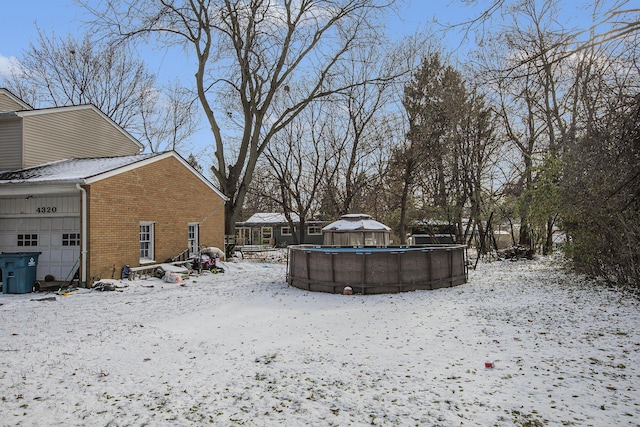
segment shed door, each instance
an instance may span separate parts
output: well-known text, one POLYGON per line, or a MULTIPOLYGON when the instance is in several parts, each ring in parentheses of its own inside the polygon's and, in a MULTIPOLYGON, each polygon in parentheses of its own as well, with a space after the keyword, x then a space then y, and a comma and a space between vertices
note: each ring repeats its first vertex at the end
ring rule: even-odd
POLYGON ((251 228, 247 227, 237 227, 236 230, 236 244, 240 246, 245 245, 249 245, 253 244, 253 242, 251 238, 251 228))
POLYGON ((273 227, 265 226, 264 225, 261 229, 261 244, 264 245, 272 245, 274 244, 273 239, 273 227))

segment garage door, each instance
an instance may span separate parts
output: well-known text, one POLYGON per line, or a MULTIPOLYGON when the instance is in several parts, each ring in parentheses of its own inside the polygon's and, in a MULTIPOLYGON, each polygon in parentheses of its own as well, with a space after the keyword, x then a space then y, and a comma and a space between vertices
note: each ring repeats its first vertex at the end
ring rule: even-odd
POLYGON ((38 198, 24 202, 18 199, 11 202, 7 199, 0 200, 2 206, 0 220, 0 250, 4 252, 41 252, 38 262, 37 273, 37 280, 43 280, 46 275, 51 275, 56 280, 65 280, 70 279, 78 268, 80 252, 80 218, 79 213, 72 214, 71 210, 80 210, 74 207, 78 204, 78 197, 55 197, 38 198), (11 212, 18 208, 20 212, 11 212))

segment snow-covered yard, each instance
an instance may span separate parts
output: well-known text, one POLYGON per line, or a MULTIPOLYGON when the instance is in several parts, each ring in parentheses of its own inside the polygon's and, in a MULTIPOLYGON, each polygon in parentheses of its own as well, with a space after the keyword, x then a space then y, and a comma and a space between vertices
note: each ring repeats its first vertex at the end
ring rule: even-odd
POLYGON ((194 277, 180 285, 154 279, 124 282, 128 287, 112 292, 78 291, 65 296, 44 293, 0 296, 0 424, 32 426, 246 425, 265 426, 397 425, 456 426, 568 425, 587 426, 638 425, 640 417, 640 313, 638 301, 612 290, 601 288, 561 271, 552 258, 532 261, 481 263, 465 285, 449 289, 371 296, 310 293, 285 285, 285 265, 248 262, 226 263, 227 273, 194 277))

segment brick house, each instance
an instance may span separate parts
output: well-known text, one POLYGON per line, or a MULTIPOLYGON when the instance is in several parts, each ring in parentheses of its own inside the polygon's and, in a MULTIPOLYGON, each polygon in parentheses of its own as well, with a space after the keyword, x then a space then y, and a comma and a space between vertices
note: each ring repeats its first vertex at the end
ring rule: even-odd
POLYGON ((57 281, 69 280, 77 271, 82 283, 89 285, 98 279, 118 277, 124 264, 133 267, 162 262, 188 249, 194 250, 200 245, 224 247, 224 196, 206 179, 175 152, 141 154, 142 145, 93 106, 62 107, 34 110, 4 89, 0 89, 0 252, 40 252, 36 280, 44 280, 46 276, 57 281))

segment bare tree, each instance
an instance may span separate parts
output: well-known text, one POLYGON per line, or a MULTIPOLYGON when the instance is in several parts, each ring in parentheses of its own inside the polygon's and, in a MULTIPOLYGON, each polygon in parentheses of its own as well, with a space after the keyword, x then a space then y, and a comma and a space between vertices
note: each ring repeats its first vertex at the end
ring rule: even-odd
POLYGON ((275 201, 283 212, 292 230, 296 230, 292 214, 297 214, 299 218, 298 231, 293 233, 294 244, 306 243, 305 220, 315 217, 319 210, 319 201, 320 188, 325 182, 331 158, 335 155, 330 148, 326 138, 327 113, 322 109, 328 102, 314 102, 275 136, 265 152, 264 161, 266 170, 273 184, 266 186, 254 186, 254 192, 261 197, 275 201), (278 191, 268 191, 276 187, 278 191))
POLYGON ((341 68, 338 78, 349 88, 331 97, 332 107, 329 135, 334 153, 323 199, 324 212, 330 219, 351 212, 362 212, 373 213, 379 218, 386 215, 387 203, 381 203, 386 185, 385 180, 392 149, 403 137, 402 118, 399 97, 404 82, 410 77, 410 73, 424 48, 426 37, 417 34, 392 45, 381 39, 354 52, 346 66, 341 68), (368 84, 356 86, 355 82, 366 80, 378 75, 383 78, 368 84))
POLYGON ((158 152, 166 150, 179 150, 189 138, 197 131, 198 122, 196 114, 197 106, 191 93, 176 82, 167 85, 163 92, 153 91, 142 93, 143 105, 141 112, 142 121, 136 121, 136 126, 132 126, 133 130, 152 152, 158 152))
MULTIPOLYGON (((493 110, 493 106, 488 102, 484 93, 477 87, 468 91, 468 101, 460 125, 459 152, 460 158, 459 179, 469 181, 465 187, 468 192, 468 201, 464 199, 464 203, 469 203, 469 219, 463 231, 463 218, 457 218, 458 224, 458 232, 461 242, 470 241, 474 227, 478 232, 480 239, 485 239, 482 219, 490 215, 486 210, 492 200, 494 192, 493 181, 495 174, 495 168, 504 141, 497 137, 496 132, 498 118, 493 110)), ((462 212, 463 205, 457 210, 462 212)))
POLYGON ((193 153, 190 153, 186 159, 187 163, 191 166, 197 171, 202 174, 203 170, 202 167, 197 160, 193 153))
POLYGON ((598 277, 608 282, 630 286, 637 293, 640 288, 640 77, 637 58, 640 51, 640 32, 626 37, 598 45, 582 52, 576 63, 576 74, 581 77, 575 91, 577 108, 582 112, 579 131, 566 147, 560 167, 559 198, 561 225, 568 235, 566 253, 577 271, 598 277))
MULTIPOLYGON (((587 11, 591 8, 592 25, 588 28, 578 28, 567 32, 567 41, 573 41, 573 47, 567 55, 583 50, 587 50, 599 45, 608 43, 609 41, 623 39, 630 34, 640 32, 640 21, 637 16, 640 10, 631 0, 605 0, 585 1, 581 3, 570 3, 557 0, 545 0, 542 7, 553 7, 562 5, 587 11)), ((518 0, 485 0, 479 3, 486 5, 480 14, 470 19, 451 25, 451 29, 460 29, 467 35, 471 32, 476 32, 476 37, 483 45, 485 40, 490 39, 492 23, 498 13, 502 21, 504 14, 509 14, 522 7, 523 3, 518 0)), ((477 4, 477 0, 460 0, 461 3, 477 4)), ((533 52, 529 59, 534 59, 537 54, 533 52)))
POLYGON ((93 9, 88 1, 84 5, 95 14, 97 24, 110 35, 124 40, 157 35, 158 44, 166 46, 180 45, 196 58, 195 73, 195 91, 210 127, 215 147, 215 158, 212 170, 228 200, 225 206, 225 231, 232 235, 237 214, 242 206, 258 160, 275 134, 282 129, 313 101, 327 96, 341 89, 332 78, 336 68, 350 50, 366 41, 372 33, 376 15, 394 5, 394 0, 308 0, 275 2, 264 0, 197 0, 191 1, 109 0, 104 9, 93 9), (306 90, 294 93, 286 91, 296 78, 303 75, 313 83, 306 90), (288 100, 287 109, 276 111, 273 107, 274 102, 283 96, 288 100), (225 124, 229 126, 227 135, 222 131, 225 124))
POLYGON ((538 190, 540 182, 554 183, 555 166, 566 144, 575 137, 579 115, 576 102, 576 90, 580 77, 574 70, 573 58, 566 54, 571 50, 571 35, 557 25, 557 12, 552 2, 539 3, 533 0, 524 0, 514 12, 509 25, 505 31, 494 35, 495 45, 491 45, 490 54, 485 56, 486 61, 481 69, 482 79, 487 85, 496 89, 497 99, 497 110, 501 118, 505 136, 521 156, 518 185, 513 187, 520 199, 519 208, 520 224, 519 243, 534 249, 540 244, 545 254, 552 250, 552 238, 558 216, 557 205, 550 202, 549 195, 555 193, 547 191, 544 195, 538 190))
POLYGON ((278 212, 282 210, 282 206, 279 199, 280 189, 278 183, 274 178, 271 168, 264 156, 258 162, 257 166, 244 202, 242 210, 238 214, 239 219, 243 218, 245 219, 256 213, 263 212, 278 212))
POLYGON ((5 84, 20 97, 35 107, 93 104, 122 127, 136 136, 153 152, 178 148, 194 131, 192 104, 183 92, 171 88, 167 94, 156 86, 155 77, 148 72, 143 62, 130 50, 123 46, 100 43, 87 35, 80 41, 70 36, 64 39, 38 31, 38 41, 30 45, 20 62, 20 66, 14 69, 5 84))
POLYGON ((406 138, 403 143, 394 147, 389 163, 389 171, 390 193, 396 190, 400 189, 399 201, 397 195, 391 199, 399 202, 398 223, 397 229, 401 244, 406 244, 407 239, 408 223, 411 218, 410 212, 415 210, 414 196, 415 182, 417 171, 423 163, 423 151, 419 149, 419 144, 412 139, 406 138))
MULTIPOLYGON (((518 180, 508 184, 509 192, 519 197, 518 209, 521 222, 520 243, 541 247, 544 255, 552 251, 554 227, 560 222, 570 234, 572 251, 578 248, 585 256, 572 252, 585 269, 614 271, 614 262, 635 264, 632 254, 637 246, 637 239, 618 240, 619 248, 608 249, 613 256, 600 256, 588 259, 596 250, 587 249, 590 244, 606 245, 597 235, 607 235, 611 228, 597 211, 609 211, 609 207, 599 205, 587 199, 617 192, 610 183, 618 181, 607 175, 606 170, 623 166, 624 170, 618 172, 628 202, 629 194, 624 182, 633 182, 636 165, 630 165, 628 156, 617 154, 613 157, 606 147, 626 145, 612 129, 625 129, 629 118, 618 110, 632 104, 638 92, 637 41, 639 37, 636 9, 629 8, 629 2, 596 2, 594 8, 594 23, 611 23, 611 31, 595 26, 584 31, 564 28, 559 24, 555 1, 538 2, 526 0, 519 2, 498 2, 502 5, 510 5, 501 18, 509 24, 501 34, 493 33, 491 38, 498 43, 486 47, 499 58, 489 66, 480 68, 484 81, 496 93, 505 136, 520 155, 518 180), (622 159, 621 163, 604 165, 588 153, 590 149, 603 159, 622 159), (576 195, 580 191, 589 196, 585 199, 576 195), (588 227, 574 218, 591 223, 588 227), (609 22, 616 16, 619 22, 609 22), (604 146, 595 148, 599 142, 604 146)), ((638 213, 632 208, 621 215, 606 214, 611 223, 634 234, 631 218, 638 213)), ((621 212, 629 206, 621 206, 621 212)))

